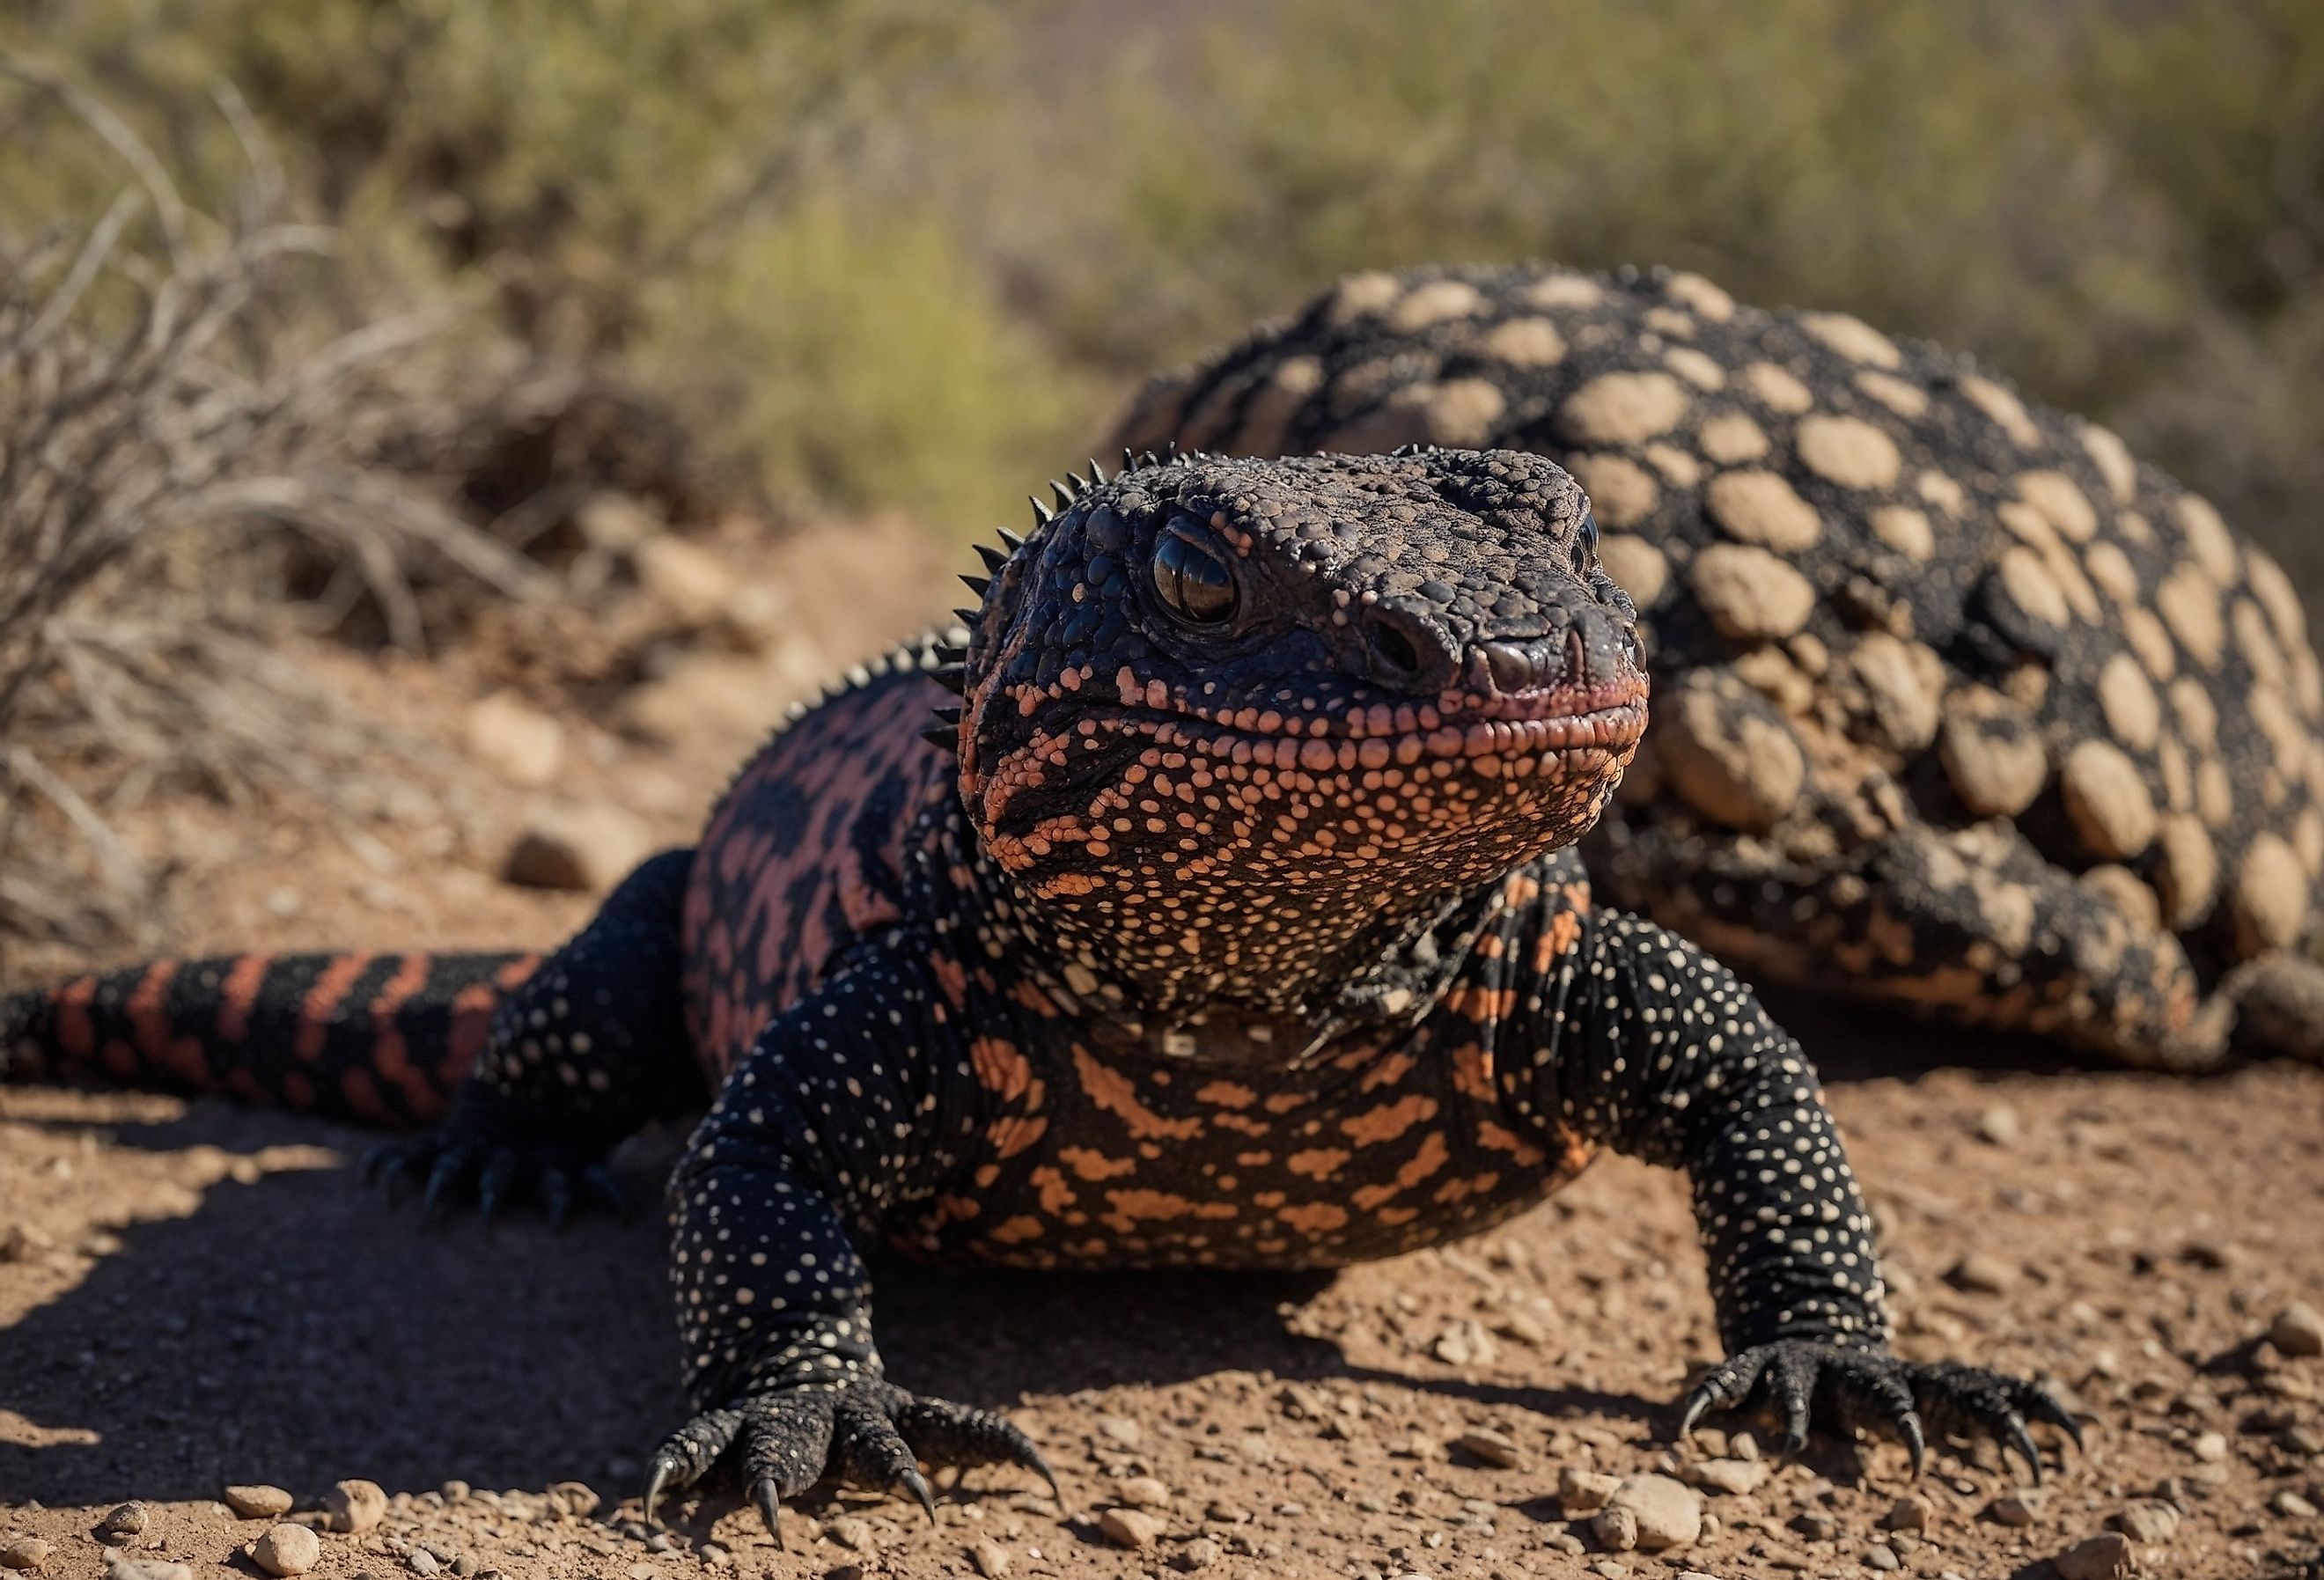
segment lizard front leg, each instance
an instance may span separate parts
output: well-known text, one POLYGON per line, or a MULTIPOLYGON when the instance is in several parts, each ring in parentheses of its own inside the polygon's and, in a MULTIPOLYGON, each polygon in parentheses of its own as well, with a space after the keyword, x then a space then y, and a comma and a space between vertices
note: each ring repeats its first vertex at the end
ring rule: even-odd
POLYGON ((954 1032, 937 1015, 927 975, 899 964, 918 952, 913 940, 881 939, 868 958, 767 1026, 706 1116, 670 1183, 671 1264, 694 1417, 654 1453, 643 1503, 649 1521, 664 1492, 689 1486, 723 1460, 737 1470, 774 1535, 780 1503, 825 1476, 913 1496, 934 1514, 931 1492, 919 1466, 1016 1463, 1057 1483, 1029 1437, 1003 1418, 982 1409, 914 1396, 887 1381, 872 1332, 872 1284, 857 1247, 900 1211, 936 1196, 973 1160, 981 1099, 954 1032))
POLYGON ((1587 922, 1563 965, 1542 1053, 1516 1100, 1530 1119, 1689 1173, 1727 1360, 1697 1385, 1682 1408, 1682 1436, 1710 1410, 1747 1409, 1775 1420, 1790 1452, 1804 1448, 1811 1429, 1888 1428, 1905 1442, 1918 1472, 1928 1434, 1992 1437, 2022 1455, 2037 1482, 2043 1465, 2027 1421, 2048 1420, 2080 1443, 2079 1424, 2045 1388, 1971 1365, 1913 1363, 1893 1354, 1869 1216, 1810 1062, 1742 983, 1697 947, 1660 928, 1621 913, 1600 913, 1587 922))

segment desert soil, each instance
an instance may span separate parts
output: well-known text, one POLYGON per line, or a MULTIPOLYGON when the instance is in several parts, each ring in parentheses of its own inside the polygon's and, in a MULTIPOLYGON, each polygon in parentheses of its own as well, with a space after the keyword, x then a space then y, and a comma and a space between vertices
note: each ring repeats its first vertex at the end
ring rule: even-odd
MULTIPOLYGON (((2311 1575, 2324 1574, 2324 1070, 2276 1065, 2177 1081, 1788 1002, 1783 1007, 1821 1062, 1883 1231, 1904 1350, 2049 1376, 2080 1407, 2089 1439, 2034 1492, 1987 1447, 1940 1453, 1917 1482, 1893 1445, 1824 1445, 1778 1468, 1742 1430, 1673 1446, 1671 1401, 1717 1348, 1682 1180, 1618 1159, 1489 1239, 1322 1278, 977 1276, 899 1265, 881 1280, 882 1348, 906 1387, 1005 1409, 1043 1444, 1065 1484, 1062 1511, 1014 1472, 981 1472, 940 1490, 937 1514, 844 1491, 812 1492, 787 1513, 779 1548, 728 1492, 682 1504, 664 1535, 634 1525, 642 1460, 683 1412, 656 1220, 426 1233, 362 1187, 363 1132, 217 1101, 29 1087, 0 1092, 0 1564, 40 1559, 42 1575, 254 1574, 272 1518, 240 1519, 220 1499, 229 1484, 281 1488, 296 1520, 318 1524, 335 1483, 362 1478, 388 1494, 379 1524, 321 1533, 312 1573, 678 1580, 700 1575, 1322 1577, 1584 1575, 2311 1575), (1597 1474, 1674 1476, 1701 1534, 1662 1552, 1612 1551, 1586 1508, 1597 1474)), ((726 544, 730 587, 784 592, 781 607, 705 612, 721 580, 663 566, 632 608, 589 625, 516 620, 429 665, 311 655, 374 709, 458 762, 441 827, 409 819, 349 834, 315 818, 163 800, 138 812, 129 832, 177 865, 171 947, 549 944, 585 918, 590 900, 502 882, 508 845, 543 804, 596 800, 627 807, 649 840, 682 841, 759 727, 793 694, 947 602, 933 556, 893 528, 810 534, 768 554, 726 544), (499 691, 554 719, 562 748, 549 781, 470 729, 473 705, 499 691)), ((649 1199, 680 1137, 632 1141, 617 1160, 649 1199)), ((92 963, 52 949, 10 960, 14 980, 92 963)))

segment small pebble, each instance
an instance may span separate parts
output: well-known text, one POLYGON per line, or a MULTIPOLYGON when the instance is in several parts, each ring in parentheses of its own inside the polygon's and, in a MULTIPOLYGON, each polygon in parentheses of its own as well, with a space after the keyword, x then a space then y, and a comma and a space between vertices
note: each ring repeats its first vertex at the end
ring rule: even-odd
POLYGON ((1895 1571, 1902 1567, 1901 1560, 1891 1548, 1884 1544, 1877 1544, 1867 1550, 1864 1560, 1866 1566, 1875 1570, 1895 1571))
POLYGON ((1564 1512, 1569 1516, 1591 1513, 1604 1507, 1620 1484, 1619 1478, 1593 1473, 1577 1465, 1567 1465, 1561 1470, 1558 1483, 1558 1495, 1564 1512))
POLYGON ((1199 1538, 1187 1543, 1170 1557, 1172 1566, 1183 1572, 1192 1573, 1206 1567, 1218 1561, 1223 1552, 1220 1543, 1208 1538, 1199 1538))
POLYGON ((1116 1546, 1134 1550, 1142 1550, 1151 1546, 1164 1531, 1163 1522, 1152 1514, 1131 1509, 1114 1508, 1104 1511, 1099 1518, 1099 1530, 1105 1539, 1116 1546))
POLYGON ((2015 1110, 2006 1104, 2000 1104, 1988 1108, 1982 1113, 1977 1123, 1977 1132, 1981 1139, 1994 1146, 2006 1148, 2015 1146, 2022 1137, 2022 1126, 2015 1110))
POLYGON ((1128 1478, 1115 1488, 1117 1496, 1122 1503, 1130 1507, 1148 1510, 1167 1508, 1171 1503, 1173 1495, 1169 1488, 1158 1479, 1148 1476, 1128 1478))
POLYGON ((96 1529, 97 1540, 110 1546, 124 1546, 146 1530, 150 1521, 149 1510, 141 1502, 132 1501, 116 1507, 103 1516, 96 1529))
POLYGON ((1628 1512, 1636 1520, 1636 1546, 1649 1552, 1692 1545, 1702 1538, 1702 1500, 1695 1492, 1668 1475, 1645 1474, 1623 1478, 1608 1504, 1609 1511, 1628 1512))
POLYGON ((999 1580, 1008 1573, 1011 1561, 1010 1554, 997 1542, 988 1538, 976 1540, 967 1549, 970 1560, 976 1571, 987 1580, 999 1580))
POLYGON ((1455 1441, 1455 1446, 1490 1465, 1502 1468, 1513 1468, 1522 1464, 1525 1456, 1521 1446, 1507 1434, 1489 1427, 1477 1427, 1463 1432, 1455 1441))
POLYGON ((2119 1532, 2108 1532, 2080 1542, 2057 1555, 2052 1560, 2062 1580, 2126 1580, 2135 1570, 2135 1557, 2129 1540, 2119 1532))
POLYGON ((1958 1288, 1969 1292, 1997 1294, 2006 1292, 2015 1282, 2015 1271, 1997 1258, 1981 1252, 1972 1252, 1960 1259, 1948 1274, 1948 1279, 1958 1288))
POLYGON ((324 1500, 330 1529, 344 1533, 361 1533, 377 1527, 387 1513, 388 1502, 383 1490, 374 1482, 357 1478, 338 1481, 324 1500))
POLYGON ((1693 1464, 1683 1470, 1683 1478, 1692 1485, 1713 1493, 1734 1496, 1747 1495, 1757 1490, 1773 1474, 1773 1467, 1765 1462, 1733 1459, 1712 1459, 1693 1464))
POLYGON ((136 1559, 116 1556, 108 1560, 104 1580, 193 1580, 193 1572, 189 1565, 180 1562, 153 1559, 136 1559))
POLYGON ((1837 1522, 1830 1514, 1819 1510, 1807 1510, 1793 1519, 1792 1525, 1811 1541, 1831 1541, 1837 1534, 1837 1522))
POLYGON ((2283 1489, 2276 1493, 2269 1505, 2277 1514, 2294 1519, 2311 1519, 2318 1514, 2318 1506, 2305 1496, 2291 1489, 2283 1489))
POLYGON ((2143 1500, 2127 1505, 2112 1518, 2113 1526, 2135 1542, 2149 1545, 2167 1543, 2175 1536, 2181 1520, 2179 1511, 2171 1503, 2158 1500, 2143 1500))
POLYGON ((1895 1501, 1882 1520, 1883 1529, 1894 1531, 1919 1531, 1926 1529, 1933 1521, 1934 1506, 1928 1499, 1917 1494, 1909 1494, 1895 1501))
POLYGON ((1142 1443, 1143 1433, 1139 1422, 1120 1415, 1105 1414, 1098 1417, 1095 1423, 1099 1436, 1115 1446, 1125 1448, 1135 1448, 1142 1443))
POLYGON ((1628 1552, 1638 1547, 1640 1532, 1637 1515, 1631 1510, 1609 1506, 1591 1519, 1591 1530, 1601 1545, 1612 1551, 1628 1552))
POLYGON ((2220 1464, 2226 1460, 2229 1448, 2228 1441, 2223 1433, 2209 1430, 2199 1436, 2192 1444, 2191 1451, 2195 1458, 2206 1464, 2220 1464))
POLYGON ((253 1560, 270 1575, 285 1576, 302 1575, 313 1569, 321 1558, 320 1542, 314 1531, 303 1526, 284 1522, 272 1527, 258 1538, 252 1550, 253 1560))
POLYGON ((28 1537, 17 1539, 0 1550, 0 1567, 16 1571, 34 1571, 41 1568, 52 1550, 51 1544, 41 1538, 28 1537))
POLYGON ((288 1492, 281 1488, 263 1484, 228 1485, 222 1492, 223 1500, 237 1517, 245 1520, 278 1520, 291 1510, 294 1501, 288 1492))
POLYGON ((826 1535, 842 1546, 856 1551, 870 1552, 876 1545, 876 1535, 869 1521, 861 1518, 844 1517, 828 1521, 825 1528, 826 1535))
POLYGON ((585 1519, 595 1512, 601 1505, 600 1496, 588 1484, 576 1481, 567 1481, 552 1484, 547 1491, 548 1500, 558 1512, 573 1519, 585 1519))
POLYGON ((2324 1354, 2324 1315, 2305 1301, 2296 1301, 2284 1308, 2273 1320, 2268 1333, 2269 1341, 2286 1356, 2312 1357, 2324 1354))
POLYGON ((435 1576, 440 1573, 441 1566, 434 1555, 424 1547, 414 1547, 407 1556, 405 1561, 406 1566, 411 1572, 423 1576, 435 1576))
POLYGON ((2041 1500, 2038 1495, 2028 1490, 2002 1496, 1990 1505, 1987 1512, 1995 1522, 2008 1528, 2024 1529, 2034 1524, 2039 1515, 2041 1500))

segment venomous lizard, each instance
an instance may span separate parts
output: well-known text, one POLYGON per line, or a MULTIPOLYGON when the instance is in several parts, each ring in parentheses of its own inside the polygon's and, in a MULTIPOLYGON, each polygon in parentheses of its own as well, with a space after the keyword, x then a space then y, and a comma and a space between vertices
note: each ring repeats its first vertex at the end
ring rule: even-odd
POLYGON ((1521 452, 1431 451, 1269 462, 1152 456, 1063 488, 1029 538, 991 550, 961 646, 899 652, 788 725, 728 789, 697 845, 646 862, 576 937, 549 956, 318 955, 163 962, 0 1000, 5 1070, 204 1088, 424 1132, 384 1154, 386 1172, 423 1179, 429 1211, 473 1197, 486 1215, 530 1195, 560 1221, 580 1200, 617 1196, 603 1154, 647 1119, 709 1105, 668 1187, 671 1275, 694 1416, 653 1454, 646 1507, 723 1465, 739 1473, 772 1529, 780 1502, 826 1475, 929 1499, 922 1465, 1046 1464, 1023 1431, 991 1411, 911 1395, 883 1380, 862 1251, 878 1242, 938 1262, 1331 1267, 1470 1235, 1528 1206, 1610 1149, 1687 1171, 1728 1358, 1689 1393, 1681 1431, 1713 1409, 1769 1413, 1796 1447, 1813 1428, 1895 1431, 1919 1460, 1930 1435, 1994 1436, 2041 1467, 2027 1422, 2076 1423, 2041 1387, 1974 1367, 1906 1362, 1892 1353, 1869 1219, 1809 1062, 1741 983, 1692 945, 1637 917, 1595 908, 1573 845, 1604 808, 1645 731, 1647 691, 1631 602, 1604 570, 1587 496, 1557 465, 1521 452))

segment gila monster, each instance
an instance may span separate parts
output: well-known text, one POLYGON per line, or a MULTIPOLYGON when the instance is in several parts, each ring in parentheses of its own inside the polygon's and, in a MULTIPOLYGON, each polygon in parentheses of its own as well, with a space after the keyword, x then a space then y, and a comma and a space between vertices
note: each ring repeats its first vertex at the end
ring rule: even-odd
POLYGON ((1813 1428, 1893 1430, 1919 1460, 1931 1436, 1994 1436, 2041 1470, 2029 1420, 2078 1429, 2056 1398, 2027 1381, 1893 1354, 1869 1218, 1809 1062, 1736 976, 1657 924, 1595 906, 1573 844, 1602 811, 1645 730, 1647 692, 1630 600, 1606 573, 1584 492, 1553 462, 1523 453, 1434 452, 1270 461, 1154 457, 1065 486, 1028 538, 992 550, 958 642, 896 654, 782 729, 724 793, 697 845, 649 860, 551 956, 256 956, 156 964, 0 1000, 0 1047, 15 1075, 79 1070, 142 1084, 213 1087, 367 1121, 437 1127, 383 1152, 383 1173, 424 1181, 426 1211, 535 1197, 553 1219, 619 1192, 602 1158, 645 1119, 709 1104, 669 1182, 670 1270, 694 1417, 652 1455, 646 1510, 719 1466, 738 1474, 772 1529, 781 1502, 825 1475, 929 1499, 923 1465, 1047 1465, 1023 1431, 993 1412, 908 1394, 883 1379, 862 1253, 875 1244, 944 1263, 1329 1268, 1471 1235, 1536 1203, 1609 1148, 1688 1172, 1727 1358, 1688 1394, 1679 1429, 1729 1407, 1769 1414, 1795 1449, 1813 1428))
POLYGON ((1417 441, 1544 453, 1581 478, 1608 533, 1601 557, 1643 613, 1658 694, 1657 725, 1586 855, 1605 898, 1668 925, 1754 975, 2056 1037, 2151 1067, 2207 1067, 2236 1046, 2324 1057, 2324 980, 2300 953, 2324 910, 2324 686, 2299 596, 2274 562, 2104 428, 2030 404, 1978 365, 1837 313, 1756 311, 1696 274, 1505 266, 1358 273, 1197 365, 1154 381, 1120 426, 1122 441, 1250 454, 1384 450, 1417 441))

